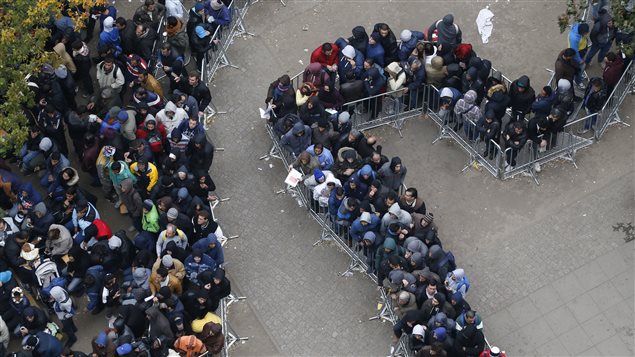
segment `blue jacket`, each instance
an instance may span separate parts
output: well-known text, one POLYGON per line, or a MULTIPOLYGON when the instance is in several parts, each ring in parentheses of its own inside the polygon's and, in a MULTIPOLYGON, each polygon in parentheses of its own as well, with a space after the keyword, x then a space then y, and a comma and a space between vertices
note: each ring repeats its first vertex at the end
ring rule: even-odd
POLYGON ((381 221, 379 217, 375 214, 371 214, 371 222, 365 226, 361 224, 360 218, 358 218, 352 223, 350 233, 352 239, 358 242, 362 240, 365 233, 369 231, 372 231, 378 234, 379 228, 381 221))
POLYGON ((381 75, 379 71, 376 67, 371 67, 373 68, 368 69, 364 75, 364 85, 368 96, 374 96, 380 94, 382 90, 385 86, 386 82, 385 78, 381 75))
POLYGON ((586 39, 579 33, 579 27, 580 23, 574 23, 569 33, 568 37, 569 47, 575 50, 575 55, 574 57, 578 64, 582 61, 582 57, 580 55, 579 51, 581 48, 584 49, 587 47, 587 43, 586 39))
POLYGON ((207 0, 204 4, 205 13, 206 17, 213 16, 214 18, 214 22, 222 26, 226 26, 230 24, 232 19, 232 15, 231 10, 224 5, 219 10, 215 10, 211 8, 211 2, 207 0))
POLYGON ((375 64, 378 64, 381 68, 385 67, 385 63, 384 58, 385 53, 384 49, 380 43, 373 44, 375 45, 368 44, 367 49, 366 57, 374 60, 375 64))
POLYGON ((192 251, 197 249, 203 252, 216 262, 219 265, 224 263, 224 252, 222 247, 215 234, 211 233, 205 238, 201 239, 192 245, 192 251), (212 244, 216 244, 213 249, 208 246, 212 244))
POLYGON ((311 143, 312 132, 311 128, 300 121, 294 124, 293 128, 288 131, 282 138, 280 142, 282 146, 287 148, 290 152, 297 156, 303 151, 307 149, 311 143), (305 133, 301 136, 297 136, 302 130, 305 133))
POLYGON ((532 111, 537 114, 546 116, 549 115, 553 104, 556 98, 556 93, 552 93, 551 95, 546 97, 538 96, 532 105, 532 111))
POLYGON ((55 337, 47 333, 43 332, 37 332, 35 335, 39 341, 38 345, 33 351, 35 356, 44 357, 58 357, 62 355, 63 347, 62 343, 55 337))
POLYGON ((102 31, 99 35, 99 39, 98 48, 101 49, 105 48, 110 45, 120 51, 121 51, 121 45, 120 41, 119 32, 117 28, 113 27, 112 31, 108 32, 102 31))
POLYGON ((412 35, 410 40, 406 42, 401 42, 399 47, 398 54, 400 61, 405 61, 408 59, 415 48, 418 41, 424 40, 424 34, 419 31, 411 31, 412 35))
POLYGON ((202 258, 200 263, 196 263, 192 255, 190 255, 186 258, 184 262, 187 277, 192 283, 197 283, 197 276, 201 273, 208 270, 215 271, 217 267, 216 263, 208 254, 203 254, 202 258))
POLYGON ((334 188, 331 192, 328 203, 329 210, 329 214, 332 216, 336 216, 338 214, 338 210, 343 200, 338 199, 336 195, 336 191, 334 188))
MULTIPOLYGON (((324 147, 322 152, 317 158, 320 164, 321 170, 330 170, 330 169, 334 163, 334 161, 331 151, 324 147)), ((314 145, 310 145, 306 150, 310 155, 315 156, 314 145)))
POLYGON ((363 67, 364 57, 362 53, 355 49, 355 56, 354 60, 356 65, 354 69, 346 57, 342 53, 342 49, 349 44, 342 38, 338 38, 335 43, 340 49, 339 55, 338 72, 340 79, 340 84, 346 83, 346 73, 351 70, 352 70, 356 78, 361 79, 363 72, 363 67))
POLYGON ((87 269, 86 275, 92 275, 95 279, 95 284, 91 286, 86 288, 86 294, 88 298, 89 302, 87 308, 89 311, 93 309, 98 305, 101 300, 101 296, 103 287, 104 269, 102 265, 94 265, 87 269))

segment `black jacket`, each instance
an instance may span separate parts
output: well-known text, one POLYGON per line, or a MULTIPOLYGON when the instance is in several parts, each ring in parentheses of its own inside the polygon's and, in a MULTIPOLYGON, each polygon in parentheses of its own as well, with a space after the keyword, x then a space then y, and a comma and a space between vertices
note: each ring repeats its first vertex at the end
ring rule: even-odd
POLYGON ((206 85, 199 81, 199 83, 195 86, 190 86, 187 80, 185 81, 181 81, 182 85, 181 86, 181 91, 190 95, 196 99, 199 105, 199 111, 204 111, 211 101, 212 97, 209 89, 206 85))
POLYGON ((512 83, 509 91, 510 101, 510 105, 512 110, 519 111, 525 113, 529 113, 532 105, 535 100, 535 93, 533 89, 530 84, 530 79, 524 75, 512 83), (525 88, 525 92, 521 92, 517 89, 519 88, 519 84, 525 88))

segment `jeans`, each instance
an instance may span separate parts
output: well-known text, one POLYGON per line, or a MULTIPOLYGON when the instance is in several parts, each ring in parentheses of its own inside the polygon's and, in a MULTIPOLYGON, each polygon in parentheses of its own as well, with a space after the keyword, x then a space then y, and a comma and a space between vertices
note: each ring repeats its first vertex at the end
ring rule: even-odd
POLYGON ((20 153, 22 157, 22 160, 23 164, 28 166, 29 162, 35 158, 38 154, 40 152, 36 150, 34 151, 28 151, 26 145, 23 145, 23 146, 20 153))
POLYGON ((584 127, 585 130, 589 130, 593 128, 596 124, 598 115, 597 113, 590 113, 588 114, 593 114, 591 117, 585 120, 584 127))
POLYGON ((585 63, 590 64, 594 56, 599 52, 598 57, 598 63, 602 63, 606 54, 608 53, 612 45, 611 41, 610 43, 602 44, 598 43, 594 43, 589 50, 585 58, 585 63))
POLYGON ((510 150, 506 151, 506 163, 513 167, 516 166, 516 158, 520 149, 516 149, 512 148, 510 150))
POLYGON ((68 285, 66 290, 70 293, 72 293, 78 290, 80 287, 83 280, 82 278, 75 277, 74 276, 68 285))

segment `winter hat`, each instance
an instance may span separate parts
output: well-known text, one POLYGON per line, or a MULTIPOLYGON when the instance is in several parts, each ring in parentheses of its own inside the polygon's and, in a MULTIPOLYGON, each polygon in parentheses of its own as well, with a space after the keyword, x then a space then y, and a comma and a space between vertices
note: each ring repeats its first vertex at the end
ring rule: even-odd
POLYGON ((412 334, 414 335, 425 336, 425 330, 423 325, 418 325, 420 324, 413 326, 412 334))
POLYGON ((107 345, 107 335, 104 331, 100 332, 98 336, 96 337, 95 342, 96 345, 104 347, 107 345))
POLYGON ((11 280, 12 276, 12 272, 9 270, 1 272, 0 273, 0 283, 5 284, 9 282, 11 280))
POLYGON ((320 169, 316 168, 315 168, 313 172, 314 178, 317 181, 315 182, 322 183, 324 179, 325 181, 326 176, 324 174, 320 169))
POLYGON ((114 250, 122 246, 122 242, 121 238, 118 237, 113 235, 109 240, 108 238, 108 245, 111 250, 114 250))
POLYGON ((47 64, 42 65, 41 70, 42 73, 49 75, 53 75, 54 73, 54 69, 50 64, 46 63, 47 64))
POLYGON ((348 45, 342 49, 342 54, 348 58, 352 58, 351 59, 355 58, 355 54, 356 54, 354 46, 348 45))
POLYGON ((127 343, 117 347, 116 351, 118 356, 122 356, 131 353, 133 350, 132 345, 129 343, 127 343))
POLYGON ((148 269, 144 268, 139 267, 134 270, 133 275, 133 279, 138 285, 142 285, 146 282, 148 277, 147 270, 148 269))
POLYGON ((66 66, 62 65, 61 65, 57 67, 54 72, 57 77, 61 79, 65 79, 67 77, 68 73, 66 66))
POLYGON ((212 9, 217 11, 221 9, 223 4, 222 3, 220 0, 211 0, 210 3, 212 9))
POLYGON ((112 146, 104 146, 103 151, 103 155, 106 157, 110 157, 114 156, 115 152, 116 152, 116 148, 112 146))
POLYGON ((435 329, 434 328, 434 333, 436 336, 436 340, 440 342, 444 342, 446 338, 447 332, 445 328, 443 327, 439 327, 435 329))
POLYGON ((340 113, 338 117, 338 121, 340 124, 344 124, 348 122, 350 118, 350 114, 346 111, 340 113))
POLYGON ((360 217, 360 222, 364 222, 371 223, 371 214, 368 212, 363 212, 360 217))
POLYGON ((183 187, 179 189, 177 194, 178 198, 182 200, 186 199, 188 195, 188 191, 187 188, 183 187))
POLYGON ((113 29, 114 19, 110 16, 103 20, 103 31, 108 33, 112 31, 113 29))
POLYGON ((425 213, 427 214, 423 215, 422 220, 429 224, 432 223, 434 218, 432 214, 430 213, 425 213))
POLYGON ((169 268, 173 267, 174 264, 172 256, 168 254, 167 254, 163 256, 161 260, 163 266, 169 268))
POLYGON ((562 90, 563 91, 568 91, 571 87, 571 82, 568 80, 563 78, 558 81, 558 89, 562 90))
POLYGON ((405 29, 401 32, 400 37, 400 39, 404 42, 409 42, 412 37, 412 33, 410 30, 406 29, 405 29))
POLYGON ((43 202, 39 202, 39 203, 35 205, 34 209, 33 209, 35 213, 39 213, 43 215, 44 215, 47 213, 47 209, 45 204, 43 202))
MULTIPOLYGON (((167 212, 167 217, 171 219, 176 219, 178 216, 178 210, 175 208, 170 208, 167 212)), ((179 190, 179 195, 181 192, 181 190, 179 190)))
POLYGON ((143 208, 149 211, 152 209, 153 205, 153 204, 152 200, 148 199, 147 199, 143 201, 143 208))
POLYGON ((128 111, 122 110, 117 114, 117 119, 122 122, 126 122, 128 120, 129 116, 127 112, 128 111))
POLYGON ((203 3, 199 2, 197 2, 194 7, 195 12, 197 12, 197 13, 204 9, 204 7, 203 3))
POLYGON ((42 139, 39 144, 39 149, 43 151, 47 151, 51 149, 53 145, 51 139, 47 137, 46 137, 42 139))
MULTIPOLYGON (((497 357, 499 356, 501 351, 500 350, 498 347, 494 346, 493 345, 490 349, 490 351, 489 356, 493 357, 497 357)), ((588 24, 587 26, 587 32, 588 30, 588 24)))
POLYGON ((195 27, 195 32, 198 38, 202 39, 203 38, 207 35, 207 31, 201 26, 200 25, 195 27))

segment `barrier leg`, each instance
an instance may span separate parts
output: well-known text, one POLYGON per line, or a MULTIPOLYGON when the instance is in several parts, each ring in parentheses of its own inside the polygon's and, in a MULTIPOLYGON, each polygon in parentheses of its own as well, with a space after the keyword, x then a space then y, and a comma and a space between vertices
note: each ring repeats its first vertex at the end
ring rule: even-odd
POLYGON ((328 229, 324 228, 321 230, 320 237, 316 242, 312 244, 313 247, 317 246, 322 243, 325 242, 334 240, 333 239, 332 234, 330 233, 328 229))
POLYGON ((214 102, 210 102, 210 104, 205 108, 204 113, 204 122, 203 120, 204 125, 204 129, 207 131, 209 126, 211 125, 211 122, 214 115, 219 114, 227 114, 227 111, 219 111, 213 103, 214 102))
POLYGON ((345 277, 351 277, 354 273, 356 271, 365 274, 366 270, 363 266, 360 261, 352 257, 351 258, 347 270, 339 274, 340 276, 345 277))
POLYGON ((226 351, 238 342, 250 340, 249 339, 248 337, 242 337, 236 333, 229 323, 226 323, 225 337, 226 341, 225 351, 226 351))
POLYGON ((376 320, 389 322, 389 323, 393 324, 396 322, 392 319, 390 311, 390 306, 382 302, 381 302, 377 305, 382 305, 380 309, 379 306, 378 307, 378 311, 377 315, 373 316, 368 319, 370 321, 376 320))
POLYGON ((267 161, 272 158, 282 160, 282 158, 278 149, 276 145, 274 144, 272 144, 272 146, 269 152, 266 154, 260 157, 259 160, 263 160, 267 161))
POLYGON ((230 293, 230 295, 225 298, 226 303, 226 307, 228 307, 234 303, 239 302, 240 302, 246 299, 246 297, 242 296, 237 296, 233 294, 235 293, 230 293))

